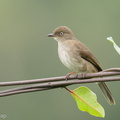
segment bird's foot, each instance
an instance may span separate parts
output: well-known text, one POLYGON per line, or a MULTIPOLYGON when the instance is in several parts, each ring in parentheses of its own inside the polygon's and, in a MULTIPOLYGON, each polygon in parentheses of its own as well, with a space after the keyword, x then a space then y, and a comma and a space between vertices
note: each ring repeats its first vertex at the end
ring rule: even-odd
POLYGON ((66 80, 68 80, 70 75, 77 73, 75 72, 71 72, 73 73, 68 73, 66 76, 66 80))

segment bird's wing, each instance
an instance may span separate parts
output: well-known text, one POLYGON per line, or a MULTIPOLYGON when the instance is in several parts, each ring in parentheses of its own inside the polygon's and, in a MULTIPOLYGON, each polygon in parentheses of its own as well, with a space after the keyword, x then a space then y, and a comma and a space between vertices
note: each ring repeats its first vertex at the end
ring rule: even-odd
POLYGON ((91 52, 84 44, 79 41, 79 42, 76 43, 75 41, 75 43, 78 48, 80 52, 81 57, 92 64, 96 67, 98 71, 102 71, 102 69, 98 61, 91 52), (78 46, 78 44, 79 44, 79 45, 78 46))

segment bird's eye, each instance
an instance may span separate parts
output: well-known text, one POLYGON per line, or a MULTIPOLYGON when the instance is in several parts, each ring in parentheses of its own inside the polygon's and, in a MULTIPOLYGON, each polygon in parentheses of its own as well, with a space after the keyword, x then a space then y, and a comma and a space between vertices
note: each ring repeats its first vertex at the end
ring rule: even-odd
POLYGON ((64 35, 63 34, 63 32, 60 32, 60 36, 64 35))

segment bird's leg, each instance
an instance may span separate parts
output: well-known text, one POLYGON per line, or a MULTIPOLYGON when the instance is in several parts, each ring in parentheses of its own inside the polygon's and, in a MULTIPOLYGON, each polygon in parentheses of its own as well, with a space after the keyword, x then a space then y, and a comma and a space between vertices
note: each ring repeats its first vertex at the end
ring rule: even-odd
POLYGON ((66 80, 68 80, 70 75, 77 73, 75 72, 71 72, 73 73, 68 73, 66 76, 66 80))

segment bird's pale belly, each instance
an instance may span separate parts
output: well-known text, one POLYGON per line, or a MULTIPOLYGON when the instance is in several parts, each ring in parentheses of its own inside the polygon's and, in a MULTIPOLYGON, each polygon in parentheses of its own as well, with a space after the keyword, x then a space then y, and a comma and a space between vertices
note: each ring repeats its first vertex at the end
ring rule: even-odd
POLYGON ((77 72, 86 72, 87 70, 86 64, 83 59, 79 56, 74 55, 74 53, 72 52, 67 51, 60 47, 58 49, 58 54, 61 61, 64 65, 72 71, 77 72))

